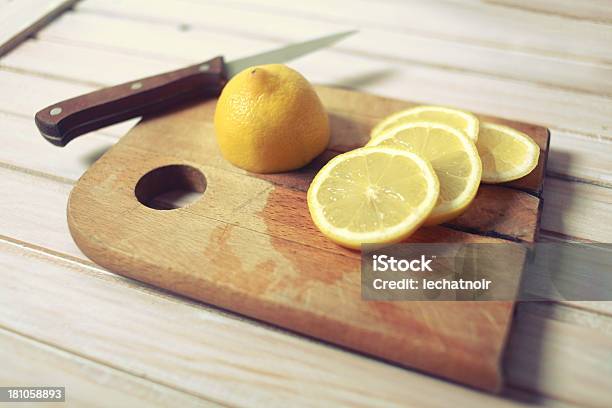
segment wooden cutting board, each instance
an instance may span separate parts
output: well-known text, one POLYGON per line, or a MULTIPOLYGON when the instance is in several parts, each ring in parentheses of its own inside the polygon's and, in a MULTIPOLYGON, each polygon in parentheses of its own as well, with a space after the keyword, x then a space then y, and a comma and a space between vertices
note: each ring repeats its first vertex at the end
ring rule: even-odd
MULTIPOLYGON (((73 189, 68 203, 68 220, 71 233, 80 249, 93 261, 114 272, 196 299, 369 355, 487 390, 498 390, 502 382, 501 358, 513 315, 513 302, 369 302, 361 300, 359 253, 335 245, 319 233, 313 225, 308 212, 305 193, 314 174, 333 155, 365 144, 372 126, 388 114, 413 104, 342 89, 320 87, 316 88, 330 115, 332 130, 331 148, 307 168, 295 172, 273 175, 250 174, 232 166, 222 158, 215 142, 212 121, 216 101, 181 107, 162 115, 144 119, 88 170, 73 189), (139 200, 153 207, 163 208, 163 200, 153 198, 176 187, 204 191, 202 198, 186 207, 164 211, 144 206, 139 200)), ((443 226, 422 228, 410 238, 409 242, 533 242, 537 234, 549 134, 546 128, 482 116, 484 120, 505 123, 530 135, 543 149, 537 169, 527 177, 504 186, 482 185, 475 201, 463 216, 443 226)), ((515 279, 520 280, 519 267, 515 279)))

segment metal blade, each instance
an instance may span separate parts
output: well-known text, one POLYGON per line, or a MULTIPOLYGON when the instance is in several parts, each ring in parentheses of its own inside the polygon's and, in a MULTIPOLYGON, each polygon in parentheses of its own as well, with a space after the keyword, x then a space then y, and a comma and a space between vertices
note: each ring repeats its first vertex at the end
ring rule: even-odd
POLYGON ((335 34, 304 42, 293 44, 280 48, 255 55, 236 60, 226 64, 228 78, 232 77, 243 70, 251 66, 265 64, 283 63, 330 45, 344 38, 357 32, 357 30, 335 34))

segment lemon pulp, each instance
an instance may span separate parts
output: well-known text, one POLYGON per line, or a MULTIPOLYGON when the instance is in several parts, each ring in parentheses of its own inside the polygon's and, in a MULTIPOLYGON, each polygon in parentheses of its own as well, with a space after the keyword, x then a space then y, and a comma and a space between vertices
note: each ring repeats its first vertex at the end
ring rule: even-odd
POLYGON ((424 225, 435 225, 449 220, 456 217, 465 211, 476 195, 481 179, 482 166, 475 144, 461 132, 456 129, 439 123, 423 122, 418 122, 401 125, 390 129, 368 143, 368 146, 385 146, 403 149, 416 154, 430 162, 439 180, 440 192, 437 204, 424 225))
POLYGON ((444 124, 459 130, 465 134, 470 139, 475 142, 477 140, 479 132, 479 121, 473 114, 455 109, 437 106, 419 106, 395 113, 386 118, 373 128, 371 135, 372 139, 377 137, 395 127, 410 123, 421 122, 428 122, 444 124))
POLYGON ((501 125, 486 122, 482 124, 477 146, 482 162, 483 168, 482 181, 488 183, 498 183, 510 181, 523 177, 528 174, 537 166, 540 150, 538 145, 527 135, 514 129, 501 125))
POLYGON ((439 194, 439 183, 430 164, 418 156, 405 150, 399 150, 387 147, 367 147, 348 152, 335 157, 321 169, 312 182, 307 195, 309 209, 315 225, 328 237, 340 245, 352 248, 359 249, 362 243, 389 243, 403 240, 419 227, 425 220, 433 209, 439 194))

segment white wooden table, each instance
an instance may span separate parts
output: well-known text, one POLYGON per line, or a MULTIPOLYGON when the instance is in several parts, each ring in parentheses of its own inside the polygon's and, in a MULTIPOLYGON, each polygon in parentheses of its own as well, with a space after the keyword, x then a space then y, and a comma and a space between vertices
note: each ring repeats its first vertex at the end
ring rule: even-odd
POLYGON ((44 0, 0 1, 0 50, 12 50, 0 57, 0 277, 0 385, 64 385, 71 406, 198 406, 219 404, 241 406, 482 406, 557 405, 612 406, 612 303, 600 302, 548 302, 519 304, 505 359, 508 387, 501 396, 493 396, 336 348, 175 296, 105 271, 88 260, 75 246, 66 227, 65 206, 71 187, 88 166, 119 138, 135 121, 118 125, 77 140, 62 150, 45 143, 34 127, 33 113, 50 103, 103 86, 176 68, 223 53, 229 60, 290 42, 350 28, 361 29, 359 35, 291 64, 313 82, 338 85, 424 103, 442 104, 548 126, 552 134, 540 240, 612 242, 612 2, 606 0, 378 1, 321 0, 302 2, 279 0, 83 1, 50 22, 54 10, 71 2, 44 0), (45 26, 29 39, 26 35, 31 25, 45 26))

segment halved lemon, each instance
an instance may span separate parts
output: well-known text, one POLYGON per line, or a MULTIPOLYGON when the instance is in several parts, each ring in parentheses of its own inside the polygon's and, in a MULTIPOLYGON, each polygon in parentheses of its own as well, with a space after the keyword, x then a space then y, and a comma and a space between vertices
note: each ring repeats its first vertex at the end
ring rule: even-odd
POLYGON ((322 168, 312 181, 307 195, 308 205, 313 221, 322 233, 335 242, 343 246, 359 250, 362 243, 389 243, 398 242, 406 238, 422 224, 435 206, 439 192, 439 184, 431 165, 426 161, 411 152, 385 147, 367 147, 354 150, 335 157, 322 168))
POLYGON ((440 186, 440 194, 436 205, 431 214, 424 224, 429 225, 435 225, 449 220, 458 216, 465 210, 475 197, 481 180, 482 166, 475 144, 457 129, 439 123, 423 122, 405 124, 392 128, 369 142, 367 146, 385 146, 404 149, 416 154, 430 162, 439 180, 440 186))
POLYGON ((484 122, 481 127, 478 141, 476 145, 482 161, 483 168, 482 181, 486 183, 500 183, 514 180, 523 177, 531 172, 537 166, 540 152, 539 147, 528 135, 506 126, 484 122))
POLYGON ((437 106, 419 106, 398 112, 389 116, 383 120, 371 130, 371 140, 393 128, 404 124, 418 122, 430 122, 444 124, 460 130, 470 139, 475 142, 477 140, 479 132, 479 121, 473 114, 459 110, 437 106))

